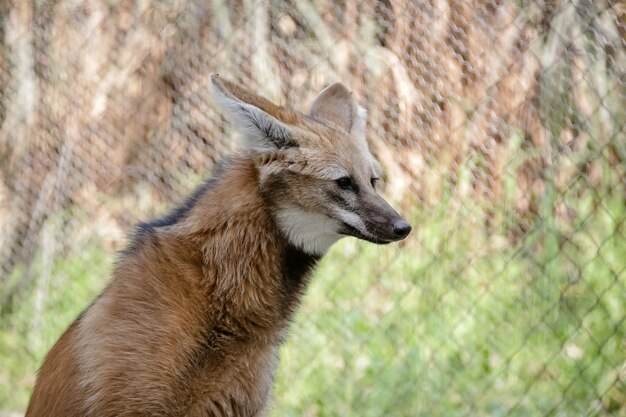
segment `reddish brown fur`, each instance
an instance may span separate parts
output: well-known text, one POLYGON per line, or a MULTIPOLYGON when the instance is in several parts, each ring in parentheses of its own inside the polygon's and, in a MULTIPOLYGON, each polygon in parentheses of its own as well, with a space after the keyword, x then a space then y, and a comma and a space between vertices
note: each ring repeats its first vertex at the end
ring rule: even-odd
POLYGON ((169 226, 145 231, 133 248, 120 259, 112 282, 92 307, 67 330, 45 359, 26 416, 57 416, 182 415, 195 416, 262 415, 271 387, 272 372, 284 330, 303 290, 306 279, 299 280, 293 285, 285 285, 285 267, 279 263, 259 262, 260 259, 282 259, 291 251, 272 220, 266 200, 258 191, 255 168, 249 157, 239 157, 179 223, 169 226), (90 408, 83 406, 92 400, 90 408))
POLYGON ((225 108, 238 117, 252 144, 251 151, 234 159, 214 181, 200 188, 186 204, 166 218, 139 227, 135 240, 119 259, 110 284, 90 308, 73 323, 45 358, 26 415, 51 417, 148 415, 169 416, 263 416, 271 395, 272 381, 280 343, 317 259, 338 239, 348 234, 384 244, 404 238, 395 231, 401 217, 374 191, 372 176, 376 176, 376 164, 368 150, 363 131, 364 120, 350 92, 338 83, 320 93, 309 116, 276 105, 216 76, 211 77, 225 108), (361 192, 337 185, 338 176, 350 176, 361 192))

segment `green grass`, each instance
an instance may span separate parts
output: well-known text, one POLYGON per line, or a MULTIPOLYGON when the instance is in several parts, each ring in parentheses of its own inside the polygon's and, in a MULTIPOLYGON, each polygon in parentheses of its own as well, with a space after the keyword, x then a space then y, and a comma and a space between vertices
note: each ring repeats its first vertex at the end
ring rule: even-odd
MULTIPOLYGON (((545 211, 521 242, 513 243, 507 238, 507 224, 491 234, 485 233, 480 208, 469 205, 453 208, 453 199, 443 199, 439 207, 413 214, 414 231, 404 246, 377 247, 351 239, 342 240, 321 263, 281 353, 272 416, 568 416, 626 416, 626 388, 622 369, 625 365, 626 317, 626 208, 622 196, 607 196, 599 201, 591 196, 576 199, 577 218, 562 223, 545 211)), ((50 346, 104 285, 114 255, 87 243, 81 257, 55 261, 46 288, 32 288, 28 297, 0 320, 0 410, 24 410, 37 367, 50 346), (36 315, 37 293, 48 294, 36 315)))
POLYGON ((617 377, 625 362, 626 320, 626 235, 624 199, 614 197, 588 217, 578 231, 566 234, 550 222, 537 223, 524 241, 516 245, 500 244, 495 236, 486 237, 469 221, 456 223, 438 213, 418 214, 415 234, 403 250, 394 247, 382 249, 346 241, 335 248, 323 262, 282 353, 273 416, 315 415, 404 416, 518 416, 625 415, 626 385, 617 377))
MULTIPOLYGON (((113 254, 106 254, 95 245, 86 243, 82 256, 69 259, 61 259, 56 261, 50 270, 44 270, 49 277, 46 281, 39 279, 36 286, 29 291, 26 297, 16 304, 0 318, 0 355, 3 364, 0 368, 0 410, 25 410, 35 379, 35 372, 50 348, 64 331, 104 286, 107 281, 113 254)), ((42 276, 44 271, 39 260, 33 264, 37 274, 42 276)))

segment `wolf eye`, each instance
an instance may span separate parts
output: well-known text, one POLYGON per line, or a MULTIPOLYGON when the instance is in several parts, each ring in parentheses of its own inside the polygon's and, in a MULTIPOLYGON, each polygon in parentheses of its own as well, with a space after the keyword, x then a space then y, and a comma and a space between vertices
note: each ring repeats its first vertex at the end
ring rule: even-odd
POLYGON ((342 189, 347 190, 352 190, 352 191, 356 190, 356 189, 350 177, 341 177, 335 181, 338 186, 342 189))
POLYGON ((379 178, 375 177, 372 177, 370 181, 371 181, 371 184, 374 189, 376 186, 377 181, 378 183, 379 178))

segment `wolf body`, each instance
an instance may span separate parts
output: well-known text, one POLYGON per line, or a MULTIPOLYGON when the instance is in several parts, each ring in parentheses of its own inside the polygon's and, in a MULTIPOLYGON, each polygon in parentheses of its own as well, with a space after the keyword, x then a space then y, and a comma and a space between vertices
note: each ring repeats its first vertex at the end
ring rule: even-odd
POLYGON ((347 235, 377 243, 387 243, 405 238, 411 227, 374 191, 380 168, 368 150, 364 134, 365 114, 345 87, 337 83, 321 91, 307 115, 276 105, 214 74, 210 79, 216 100, 244 137, 244 149, 221 169, 217 176, 203 185, 180 207, 162 219, 140 225, 130 246, 121 253, 108 286, 86 311, 79 316, 48 353, 39 372, 26 416, 72 417, 77 416, 264 416, 268 408, 279 347, 316 264, 334 242, 347 235))

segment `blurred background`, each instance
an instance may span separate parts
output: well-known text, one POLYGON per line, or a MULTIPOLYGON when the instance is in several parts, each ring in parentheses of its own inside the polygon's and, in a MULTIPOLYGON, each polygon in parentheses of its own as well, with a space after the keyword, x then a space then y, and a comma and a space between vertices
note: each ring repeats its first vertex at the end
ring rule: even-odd
POLYGON ((345 82, 368 111, 368 141, 386 171, 382 193, 414 224, 414 231, 403 244, 380 247, 346 238, 332 249, 317 272, 281 353, 272 416, 626 416, 626 2, 601 0, 490 1, 328 0, 261 1, 253 0, 3 0, 0 9, 0 415, 20 415, 26 407, 39 364, 56 339, 106 284, 117 252, 124 247, 135 223, 166 213, 210 173, 215 163, 236 149, 231 128, 216 109, 208 91, 208 76, 215 71, 279 103, 306 110, 318 91, 334 81, 345 82))

